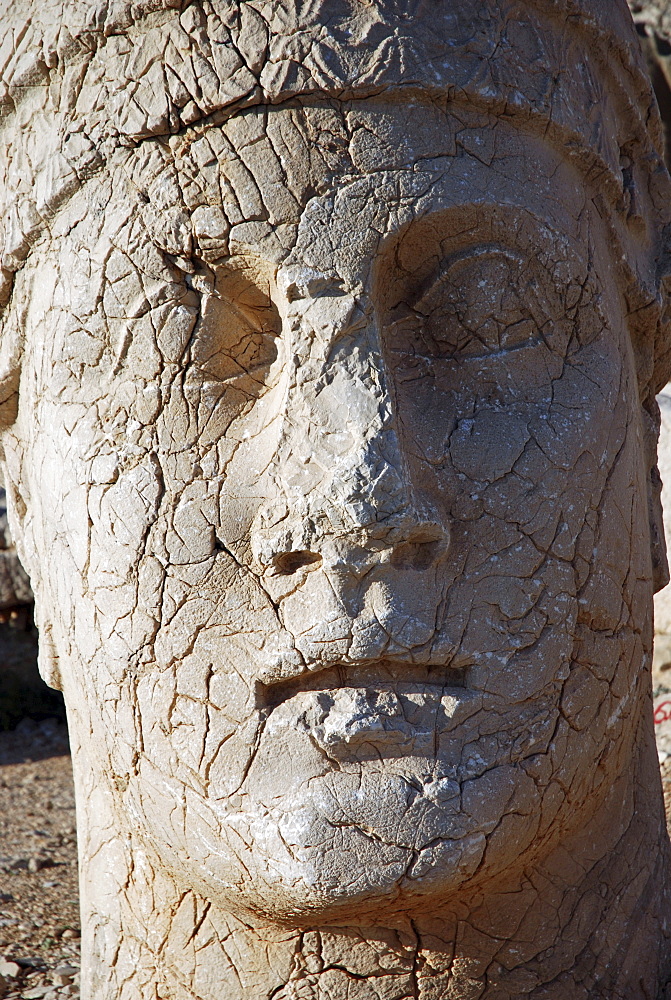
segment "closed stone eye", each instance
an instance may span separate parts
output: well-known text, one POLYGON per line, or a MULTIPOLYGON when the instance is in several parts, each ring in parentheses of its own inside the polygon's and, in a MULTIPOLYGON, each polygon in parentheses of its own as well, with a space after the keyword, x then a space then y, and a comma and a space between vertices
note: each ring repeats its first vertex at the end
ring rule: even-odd
POLYGON ((416 365, 423 362, 495 360, 519 349, 544 344, 556 353, 564 354, 570 338, 571 316, 562 301, 561 291, 552 275, 537 263, 506 247, 485 245, 456 254, 441 265, 415 296, 411 296, 392 310, 387 330, 388 347, 398 361, 403 357, 416 365))
POLYGON ((479 248, 465 256, 461 255, 447 264, 413 305, 421 325, 422 339, 438 356, 447 357, 459 355, 474 356, 507 350, 538 341, 540 328, 545 320, 541 309, 533 310, 528 294, 530 279, 524 260, 500 248, 479 248))

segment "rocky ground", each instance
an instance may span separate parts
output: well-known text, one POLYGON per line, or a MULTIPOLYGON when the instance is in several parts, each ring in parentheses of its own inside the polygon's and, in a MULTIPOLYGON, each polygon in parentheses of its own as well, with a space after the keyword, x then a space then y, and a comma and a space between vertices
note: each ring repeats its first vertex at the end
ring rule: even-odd
POLYGON ((0 999, 5 1000, 27 1000, 78 996, 79 928, 74 797, 66 726, 55 718, 37 722, 26 718, 15 730, 0 733, 0 999))

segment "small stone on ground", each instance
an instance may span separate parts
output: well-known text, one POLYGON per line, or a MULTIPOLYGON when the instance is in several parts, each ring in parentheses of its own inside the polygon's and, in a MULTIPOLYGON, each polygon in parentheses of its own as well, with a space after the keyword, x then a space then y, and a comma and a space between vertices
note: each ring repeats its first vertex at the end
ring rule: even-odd
POLYGON ((26 719, 14 730, 0 734, 0 1000, 32 1000, 79 996, 79 924, 74 794, 66 725, 54 719, 37 722, 26 719))

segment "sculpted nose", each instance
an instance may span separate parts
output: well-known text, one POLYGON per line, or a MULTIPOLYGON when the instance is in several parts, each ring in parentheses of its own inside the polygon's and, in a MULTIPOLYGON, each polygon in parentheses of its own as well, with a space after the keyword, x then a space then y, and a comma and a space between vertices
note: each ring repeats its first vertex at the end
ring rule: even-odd
POLYGON ((428 571, 446 552, 450 542, 447 528, 434 519, 423 517, 408 501, 394 511, 378 509, 374 494, 366 498, 357 490, 356 502, 348 504, 348 498, 343 496, 342 479, 338 484, 342 489, 330 493, 328 479, 319 494, 287 502, 282 499, 269 500, 258 514, 252 535, 254 554, 262 569, 279 575, 290 576, 302 570, 318 569, 326 559, 330 566, 359 577, 376 565, 400 571, 428 571), (366 517, 357 516, 363 511, 368 512, 366 517))
POLYGON ((309 278, 287 283, 286 325, 294 336, 293 368, 288 374, 271 494, 258 512, 252 531, 252 549, 261 569, 288 576, 320 565, 325 559, 359 575, 375 563, 401 570, 420 571, 429 569, 445 552, 449 542, 447 526, 421 500, 418 485, 411 481, 398 437, 392 396, 385 371, 374 322, 355 298, 320 277, 319 281, 309 278))

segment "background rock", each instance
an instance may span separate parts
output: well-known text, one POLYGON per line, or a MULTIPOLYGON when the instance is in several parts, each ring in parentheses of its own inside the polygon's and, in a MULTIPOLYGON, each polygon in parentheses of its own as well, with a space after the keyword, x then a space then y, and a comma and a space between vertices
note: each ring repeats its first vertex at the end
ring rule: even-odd
POLYGON ((27 618, 27 610, 32 606, 33 598, 29 579, 19 560, 15 547, 10 534, 7 516, 7 508, 5 490, 0 487, 0 614, 9 615, 11 619, 11 613, 16 612, 15 621, 20 609, 26 609, 20 619, 25 622, 27 618))

